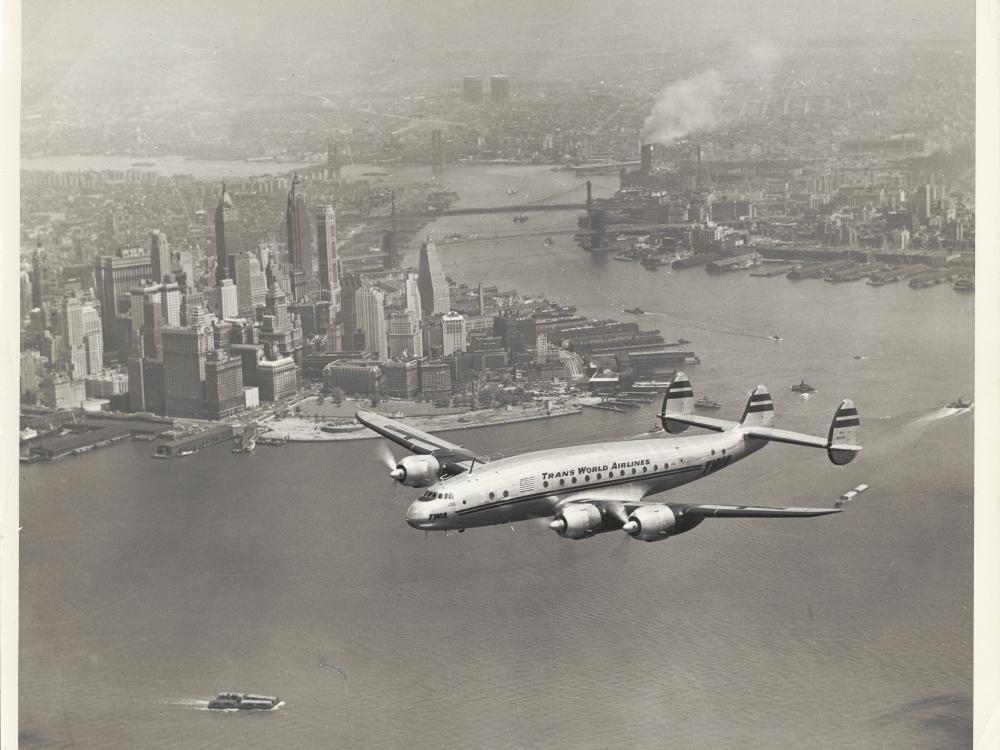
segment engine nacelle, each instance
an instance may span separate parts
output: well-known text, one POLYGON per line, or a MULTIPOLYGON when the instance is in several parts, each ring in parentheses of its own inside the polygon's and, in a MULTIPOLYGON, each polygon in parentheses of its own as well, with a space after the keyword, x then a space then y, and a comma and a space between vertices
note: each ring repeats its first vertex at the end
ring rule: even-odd
POLYGON ((674 513, 667 505, 656 505, 638 508, 630 515, 626 524, 622 527, 625 532, 636 539, 649 542, 667 539, 674 532, 677 525, 677 520, 674 513))
POLYGON ((562 510, 553 520, 550 524, 550 528, 557 532, 561 537, 573 539, 581 539, 591 536, 601 530, 603 519, 600 509, 592 504, 571 504, 562 510))
POLYGON ((412 487, 423 487, 437 480, 441 467, 439 462, 434 456, 426 455, 419 456, 407 456, 400 460, 392 474, 401 484, 412 487))

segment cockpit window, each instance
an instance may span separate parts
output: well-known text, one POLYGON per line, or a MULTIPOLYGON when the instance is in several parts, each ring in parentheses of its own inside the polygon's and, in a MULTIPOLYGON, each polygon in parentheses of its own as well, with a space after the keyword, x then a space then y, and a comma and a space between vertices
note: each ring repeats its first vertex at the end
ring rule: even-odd
POLYGON ((450 492, 447 493, 428 490, 418 497, 418 501, 428 501, 436 499, 448 499, 452 500, 455 499, 454 494, 450 492))

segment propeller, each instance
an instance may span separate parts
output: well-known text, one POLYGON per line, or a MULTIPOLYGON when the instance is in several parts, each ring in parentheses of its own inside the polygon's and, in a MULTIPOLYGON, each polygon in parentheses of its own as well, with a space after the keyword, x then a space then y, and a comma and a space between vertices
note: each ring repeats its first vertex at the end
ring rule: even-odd
POLYGON ((380 442, 376 447, 376 454, 389 471, 389 476, 393 479, 398 481, 404 476, 405 472, 398 466, 398 462, 389 447, 384 442, 380 442))

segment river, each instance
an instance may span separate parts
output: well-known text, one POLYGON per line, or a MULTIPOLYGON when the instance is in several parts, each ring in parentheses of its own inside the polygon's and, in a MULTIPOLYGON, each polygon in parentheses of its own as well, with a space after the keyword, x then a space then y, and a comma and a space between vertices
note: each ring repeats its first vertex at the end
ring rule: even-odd
MULTIPOLYGON (((748 390, 760 382, 772 388, 779 426, 824 435, 838 400, 851 396, 862 414, 864 451, 852 465, 835 468, 822 452, 778 444, 725 471, 672 493, 683 501, 826 505, 862 481, 872 487, 843 515, 804 520, 709 520, 691 533, 655 545, 612 534, 577 543, 530 524, 427 536, 406 526, 402 514, 415 491, 392 485, 368 441, 292 445, 233 456, 224 444, 176 461, 152 461, 147 443, 128 443, 51 464, 21 465, 21 743, 24 748, 240 747, 581 748, 967 747, 971 740, 972 648, 972 412, 942 409, 943 404, 973 391, 973 299, 944 286, 926 289, 709 275, 699 268, 669 273, 589 255, 561 235, 550 248, 538 237, 440 247, 444 270, 458 282, 495 284, 577 305, 588 316, 630 318, 621 308, 641 306, 643 325, 689 339, 703 363, 689 370, 696 392, 724 404, 717 416, 738 419, 748 390), (286 705, 264 715, 218 714, 198 703, 227 688, 277 694, 286 705), (818 390, 806 400, 789 391, 803 378, 818 390)), ((653 426, 655 406, 623 415, 586 410, 581 416, 453 433, 476 452, 510 452, 634 434, 653 426)), ((517 199, 507 189, 545 196, 575 185, 573 174, 532 167, 479 166, 450 170, 445 178, 469 206, 517 199)), ((443 217, 424 230, 431 236, 515 231, 509 217, 443 217)), ((573 228, 573 213, 537 213, 523 231, 573 228)), ((598 194, 613 189, 613 179, 594 180, 598 194)))

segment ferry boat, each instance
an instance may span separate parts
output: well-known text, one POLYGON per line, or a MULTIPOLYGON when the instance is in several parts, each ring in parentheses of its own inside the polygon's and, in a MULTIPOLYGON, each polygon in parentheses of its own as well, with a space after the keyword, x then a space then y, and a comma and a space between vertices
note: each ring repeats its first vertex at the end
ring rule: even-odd
POLYGON ((947 408, 960 409, 964 409, 968 408, 972 406, 972 402, 966 402, 963 397, 960 396, 957 400, 947 404, 947 408))
POLYGON ((208 708, 214 710, 273 710, 280 702, 278 697, 230 692, 222 692, 209 702, 208 708))
POLYGON ((792 391, 798 393, 811 393, 815 391, 815 388, 808 384, 806 384, 803 379, 800 384, 796 384, 790 387, 792 391))
POLYGON ((722 405, 706 396, 699 399, 694 402, 694 408, 711 409, 720 409, 722 405))
POLYGON ((640 315, 646 313, 643 309, 637 306, 637 307, 625 309, 624 312, 637 315, 640 315))
POLYGON ((194 454, 198 452, 198 449, 187 449, 179 451, 175 454, 178 457, 186 457, 194 454))

